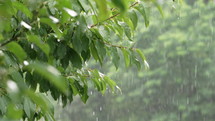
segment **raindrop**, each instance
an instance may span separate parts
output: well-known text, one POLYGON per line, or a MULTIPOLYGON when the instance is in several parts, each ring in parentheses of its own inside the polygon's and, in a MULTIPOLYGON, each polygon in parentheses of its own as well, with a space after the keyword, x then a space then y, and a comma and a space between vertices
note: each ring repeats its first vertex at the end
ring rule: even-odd
POLYGON ((146 69, 149 69, 149 65, 147 61, 145 60, 144 59, 144 64, 146 69))
POLYGON ((23 60, 23 63, 25 66, 29 65, 29 62, 25 60, 24 62, 23 60))
POLYGON ((8 80, 7 83, 7 85, 10 91, 15 92, 19 91, 18 90, 17 84, 13 81, 12 80, 8 80))
POLYGON ((93 93, 94 92, 90 91, 90 95, 93 95, 93 93))
POLYGON ((93 110, 93 115, 94 117, 95 113, 93 110))
POLYGON ((55 75, 60 75, 59 71, 53 67, 52 66, 48 66, 47 69, 47 70, 55 75))
POLYGON ((96 121, 98 121, 98 117, 96 117, 96 121))
POLYGON ((58 23, 59 21, 60 20, 52 16, 49 16, 49 17, 52 21, 54 23, 58 23))
POLYGON ((176 9, 175 5, 172 5, 172 8, 175 9, 176 9))
POLYGON ((189 104, 189 98, 187 98, 187 104, 189 104))
POLYGON ((21 21, 21 25, 26 28, 30 30, 33 28, 30 26, 30 25, 23 21, 21 21))
POLYGON ((194 76, 196 79, 197 75, 197 68, 198 70, 197 65, 195 65, 195 74, 194 76))
POLYGON ((74 17, 78 15, 75 11, 68 8, 63 8, 70 16, 74 17))
POLYGON ((100 107, 99 110, 102 111, 102 107, 100 107))
POLYGON ((34 44, 31 44, 31 49, 34 49, 34 44))
POLYGON ((0 50, 0 56, 4 56, 4 54, 2 50, 0 50))

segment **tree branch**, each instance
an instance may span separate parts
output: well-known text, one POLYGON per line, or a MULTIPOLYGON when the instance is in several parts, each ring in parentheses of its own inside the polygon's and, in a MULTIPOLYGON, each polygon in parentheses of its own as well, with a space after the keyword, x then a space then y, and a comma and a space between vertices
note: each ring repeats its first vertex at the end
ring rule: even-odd
POLYGON ((15 33, 14 33, 12 37, 7 41, 4 42, 0 44, 0 47, 2 47, 8 44, 13 41, 17 40, 18 35, 17 37, 15 33))
POLYGON ((113 45, 113 44, 102 41, 100 41, 106 45, 113 47, 114 47, 118 48, 123 49, 121 48, 126 49, 134 50, 135 52, 136 48, 123 46, 117 45, 113 45))
MULTIPOLYGON (((104 20, 95 24, 92 25, 88 28, 92 28, 98 25, 99 25, 99 24, 112 19, 121 14, 119 13, 117 13, 104 20)), ((128 7, 131 8, 137 5, 138 4, 140 3, 138 2, 134 2, 133 4, 128 7)))

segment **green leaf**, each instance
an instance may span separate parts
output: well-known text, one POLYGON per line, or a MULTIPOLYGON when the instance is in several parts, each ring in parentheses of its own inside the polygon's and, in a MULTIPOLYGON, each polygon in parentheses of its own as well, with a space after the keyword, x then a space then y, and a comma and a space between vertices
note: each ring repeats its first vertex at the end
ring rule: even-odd
POLYGON ((125 34, 129 40, 133 40, 131 38, 131 31, 129 27, 126 23, 123 23, 121 26, 123 27, 125 34))
POLYGON ((134 51, 132 51, 131 59, 131 63, 134 63, 138 69, 139 71, 141 69, 141 65, 140 61, 136 58, 134 51))
POLYGON ((102 65, 102 62, 100 58, 97 50, 94 44, 94 42, 92 42, 90 48, 91 53, 95 60, 100 62, 100 65, 102 65))
POLYGON ((115 67, 117 68, 115 69, 118 69, 120 60, 120 58, 119 54, 117 50, 118 50, 118 49, 114 47, 111 49, 112 55, 112 62, 113 62, 115 67))
POLYGON ((44 113, 47 112, 51 112, 49 105, 48 105, 44 99, 43 97, 42 99, 42 94, 40 93, 36 93, 32 91, 28 90, 27 89, 25 93, 38 107, 42 108, 41 109, 44 113))
POLYGON ((57 53, 56 54, 58 55, 59 59, 61 59, 65 57, 67 53, 66 54, 67 50, 67 46, 65 44, 59 43, 58 47, 55 49, 57 49, 57 53))
POLYGON ((48 18, 40 18, 40 22, 44 23, 50 26, 54 31, 58 38, 61 38, 62 36, 62 32, 57 26, 57 24, 53 23, 54 22, 50 19, 48 18))
POLYGON ((163 18, 164 16, 164 14, 162 8, 156 0, 153 0, 154 5, 155 5, 162 16, 163 18))
POLYGON ((125 64, 126 67, 129 67, 130 65, 130 56, 129 58, 130 55, 128 51, 126 49, 122 48, 121 49, 122 53, 123 53, 125 64))
POLYGON ((68 50, 67 53, 68 57, 69 55, 69 60, 71 61, 73 66, 77 68, 81 68, 82 66, 82 60, 80 56, 76 51, 71 48, 66 49, 68 50))
POLYGON ((56 3, 56 7, 61 8, 62 8, 66 7, 71 9, 72 8, 72 4, 71 0, 62 0, 64 1, 60 0, 56 0, 57 4, 56 3))
POLYGON ((137 26, 138 22, 138 17, 135 11, 134 10, 130 12, 129 13, 129 17, 132 22, 134 29, 135 30, 137 26))
POLYGON ((75 85, 75 80, 73 78, 69 77, 68 79, 70 83, 71 88, 72 88, 73 94, 75 97, 78 93, 79 95, 79 92, 75 85))
POLYGON ((147 61, 146 60, 145 56, 144 55, 140 49, 136 49, 136 51, 139 55, 144 63, 146 69, 149 69, 149 65, 147 61))
POLYGON ((102 21, 108 18, 109 14, 107 6, 107 1, 105 0, 95 0, 96 3, 99 11, 99 13, 98 17, 100 21, 102 21))
POLYGON ((128 8, 128 2, 129 4, 128 0, 111 0, 113 4, 121 10, 121 12, 125 12, 128 8))
POLYGON ((106 91, 106 83, 104 79, 100 82, 102 87, 101 93, 104 95, 106 91))
POLYGON ((92 80, 93 81, 95 86, 96 86, 97 90, 100 91, 102 90, 101 87, 99 80, 101 78, 99 74, 98 70, 95 70, 91 71, 92 73, 91 77, 92 76, 93 77, 92 80))
POLYGON ((141 57, 142 61, 145 61, 146 59, 144 55, 140 49, 136 49, 136 51, 139 55, 141 57))
POLYGON ((89 49, 86 51, 82 51, 81 55, 84 61, 86 61, 90 59, 91 53, 90 55, 90 50, 89 49))
POLYGON ((139 71, 141 69, 141 65, 140 61, 136 58, 134 58, 133 61, 136 66, 138 69, 139 71))
MULTIPOLYGON (((82 50, 86 49, 86 45, 85 47, 82 47, 82 44, 85 44, 86 41, 89 40, 86 35, 87 34, 83 34, 86 33, 87 25, 86 21, 84 16, 80 15, 82 16, 79 16, 78 21, 80 23, 75 30, 75 33, 73 37, 72 38, 72 43, 73 47, 76 52, 81 53, 82 51, 82 50)), ((87 44, 90 42, 86 43, 87 44)))
POLYGON ((141 14, 142 15, 144 19, 145 25, 147 28, 149 25, 149 18, 145 10, 145 7, 144 6, 140 4, 138 7, 135 7, 141 14))
POLYGON ((5 96, 1 96, 0 101, 0 109, 3 114, 7 113, 6 112, 6 108, 7 110, 6 106, 7 108, 7 100, 5 96))
POLYGON ((16 55, 16 56, 21 62, 27 58, 27 54, 26 53, 20 45, 16 42, 12 42, 6 45, 6 46, 9 51, 16 55))
POLYGON ((82 96, 81 94, 81 99, 85 104, 86 102, 89 97, 87 93, 88 93, 88 87, 85 83, 84 88, 84 90, 82 96))
POLYGON ((31 11, 25 6, 27 5, 24 5, 21 3, 17 1, 13 1, 12 3, 15 8, 21 11, 27 16, 31 19, 32 19, 32 15, 33 16, 31 11))
POLYGON ((23 111, 22 110, 17 108, 18 107, 13 104, 9 104, 7 107, 7 114, 6 114, 9 119, 16 120, 21 119, 22 115, 23 115, 23 111))
POLYGON ((45 43, 42 41, 41 40, 37 35, 29 35, 31 34, 27 35, 28 41, 31 42, 37 46, 48 56, 49 56, 50 49, 49 45, 45 43))
POLYGON ((56 87, 61 91, 66 94, 68 86, 67 88, 67 85, 65 79, 62 77, 57 69, 50 65, 45 64, 40 62, 32 62, 34 63, 30 63, 27 67, 26 65, 26 69, 30 71, 30 72, 33 71, 34 71, 46 79, 52 84, 56 87))
POLYGON ((104 79, 107 84, 108 84, 112 91, 113 93, 115 91, 116 83, 117 82, 115 82, 108 77, 106 76, 105 75, 104 79))
POLYGON ((33 116, 35 112, 36 108, 35 104, 29 99, 26 97, 25 96, 23 104, 24 108, 23 106, 25 112, 29 119, 30 117, 30 120, 33 116))
POLYGON ((106 49, 104 43, 100 42, 103 40, 99 41, 101 40, 97 40, 96 43, 96 48, 98 53, 101 60, 102 62, 106 54, 106 49))

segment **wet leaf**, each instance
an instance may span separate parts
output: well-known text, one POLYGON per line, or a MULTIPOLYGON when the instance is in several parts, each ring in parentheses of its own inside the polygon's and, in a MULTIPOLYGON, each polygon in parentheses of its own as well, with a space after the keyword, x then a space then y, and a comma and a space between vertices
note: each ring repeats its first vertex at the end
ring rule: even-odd
POLYGON ((122 53, 123 53, 125 64, 126 67, 129 67, 130 65, 130 56, 129 51, 123 48, 121 48, 122 53))
POLYGON ((39 47, 46 55, 47 56, 49 56, 50 49, 49 45, 45 43, 42 41, 41 40, 39 36, 35 35, 29 35, 31 34, 27 35, 28 41, 31 42, 39 47))
POLYGON ((144 19, 145 25, 147 28, 149 25, 149 18, 147 14, 144 6, 142 5, 137 6, 139 7, 135 7, 141 14, 142 15, 144 19))
POLYGON ((27 58, 27 54, 26 53, 20 45, 16 42, 12 42, 8 44, 6 45, 8 46, 6 46, 9 51, 16 55, 16 56, 20 61, 21 62, 27 58))
POLYGON ((31 19, 32 19, 33 15, 31 11, 23 4, 17 1, 13 1, 12 3, 15 8, 21 11, 27 16, 31 19))
POLYGON ((31 63, 27 66, 25 68, 30 71, 34 71, 40 75, 45 78, 52 84, 57 88, 64 93, 68 92, 67 91, 67 85, 65 79, 61 76, 59 71, 57 69, 50 65, 39 62, 35 62, 31 63))

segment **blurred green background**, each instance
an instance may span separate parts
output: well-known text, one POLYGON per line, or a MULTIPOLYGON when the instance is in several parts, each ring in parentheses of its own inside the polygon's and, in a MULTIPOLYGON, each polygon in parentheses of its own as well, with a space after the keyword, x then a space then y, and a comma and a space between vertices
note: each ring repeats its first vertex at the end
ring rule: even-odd
MULTIPOLYGON (((139 21, 138 28, 135 36, 137 41, 134 47, 142 48, 150 66, 150 69, 142 70, 138 71, 138 69, 134 67, 127 68, 123 67, 116 71, 115 66, 111 63, 106 63, 100 70, 105 73, 108 73, 118 84, 122 91, 115 94, 107 92, 104 96, 92 89, 89 93, 91 96, 87 102, 87 104, 83 104, 77 96, 71 104, 62 109, 56 105, 56 117, 58 121, 214 121, 215 119, 215 31, 215 1, 211 0, 187 0, 180 4, 161 0, 161 3, 163 7, 164 17, 163 19, 157 11, 151 11, 150 26, 147 28, 144 27, 144 21, 139 21)), ((88 66, 97 66, 96 62, 91 62, 88 66)))

